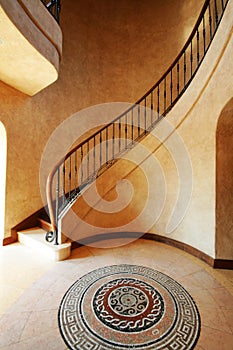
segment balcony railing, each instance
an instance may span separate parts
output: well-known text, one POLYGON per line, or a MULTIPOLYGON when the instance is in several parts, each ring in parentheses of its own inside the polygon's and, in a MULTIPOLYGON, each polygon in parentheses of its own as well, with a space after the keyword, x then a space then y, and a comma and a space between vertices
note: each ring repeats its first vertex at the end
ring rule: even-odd
POLYGON ((60 8, 61 8, 60 4, 60 0, 41 0, 42 2, 48 10, 56 20, 59 24, 60 16, 60 8))
POLYGON ((152 130, 157 124, 171 109, 184 93, 194 77, 205 56, 215 34, 222 17, 227 4, 229 0, 206 0, 199 17, 186 43, 180 53, 168 69, 154 86, 141 98, 131 107, 107 125, 103 127, 73 149, 53 168, 48 177, 47 184, 47 197, 48 207, 51 223, 51 231, 46 234, 47 241, 58 244, 58 238, 60 234, 58 231, 59 224, 67 210, 73 205, 75 201, 95 178, 117 160, 120 154, 131 148, 136 142, 152 130))

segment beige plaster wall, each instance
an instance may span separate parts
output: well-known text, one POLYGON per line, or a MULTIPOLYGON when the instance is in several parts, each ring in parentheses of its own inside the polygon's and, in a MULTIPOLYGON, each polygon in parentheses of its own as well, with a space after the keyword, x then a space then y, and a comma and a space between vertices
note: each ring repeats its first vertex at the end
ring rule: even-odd
POLYGON ((49 61, 54 65, 57 70, 59 66, 59 54, 61 54, 62 48, 62 34, 58 25, 54 19, 48 16, 48 12, 43 5, 40 0, 37 0, 32 3, 26 0, 13 1, 11 0, 1 0, 0 5, 8 16, 12 22, 20 32, 27 40, 37 50, 49 61), (56 49, 53 49, 55 45, 56 49))
POLYGON ((59 26, 39 0, 30 3, 29 9, 26 7, 27 1, 0 0, 1 34, 1 38, 0 53, 1 57, 0 64, 0 79, 7 84, 28 95, 34 95, 58 79, 59 61, 62 49, 62 34, 59 26), (45 26, 46 19, 48 19, 45 26))
POLYGON ((233 96, 233 82, 232 78, 233 64, 233 45, 232 30, 233 4, 230 0, 222 22, 204 61, 197 74, 187 91, 168 115, 142 143, 149 152, 149 157, 144 157, 141 144, 128 153, 128 160, 120 161, 106 172, 101 178, 97 180, 96 186, 104 200, 97 200, 92 187, 86 192, 86 201, 93 200, 94 206, 87 205, 82 197, 76 204, 71 212, 64 218, 63 227, 64 232, 73 238, 78 240, 94 234, 130 231, 156 233, 188 244, 196 248, 214 258, 233 259, 232 250, 232 214, 232 195, 227 193, 232 189, 232 157, 230 149, 229 140, 232 136, 229 124, 232 111, 232 103, 224 110, 225 118, 229 118, 217 136, 218 143, 216 146, 216 132, 218 120, 224 107, 233 96), (106 211, 104 199, 110 203, 117 198, 121 199, 121 203, 125 208, 112 213, 106 211), (131 187, 120 181, 117 195, 115 184, 122 178, 129 181, 135 190, 131 198, 131 187), (221 133, 229 136, 220 149, 221 133), (140 219, 135 222, 146 205, 149 197, 149 206, 140 219), (216 219, 216 167, 218 176, 217 181, 217 222, 216 219), (224 195, 228 197, 221 206, 220 198, 224 195), (152 181, 152 190, 148 191, 148 185, 152 181), (83 220, 77 223, 77 216, 80 216, 83 220), (148 223, 151 219, 152 226, 148 229, 148 223), (160 168, 155 164, 155 160, 160 164, 160 168), (163 186, 164 180, 166 184, 165 190, 163 186), (177 202, 180 194, 182 199, 177 202), (132 166, 133 161, 138 166, 132 166), (176 215, 172 217, 174 209, 176 215), (216 234, 217 227, 217 241, 215 240, 216 234), (128 204, 127 199, 132 198, 128 204), (225 153, 223 159, 221 153, 225 153))
MULTIPOLYGON (((158 79, 180 50, 184 43, 186 38, 198 15, 203 2, 191 0, 184 2, 179 0, 157 1, 103 0, 99 1, 89 0, 76 1, 67 0, 62 3, 61 24, 64 40, 63 55, 60 68, 60 76, 56 83, 31 98, 0 82, 0 119, 6 128, 8 144, 7 161, 6 200, 5 237, 10 236, 10 229, 42 207, 39 185, 39 169, 41 156, 52 131, 64 120, 77 111, 94 104, 112 101, 125 101, 134 102, 158 79)), ((80 123, 86 123, 83 118, 80 123)))
MULTIPOLYGON (((46 8, 40 0, 34 0, 33 2, 29 0, 18 0, 18 2, 25 11, 32 21, 49 40, 56 48, 60 56, 62 55, 62 34, 61 29, 59 25, 56 20, 52 16, 48 16, 48 12, 46 8)), ((26 29, 22 26, 21 29, 23 31, 26 29)))
POLYGON ((216 256, 221 259, 232 259, 233 255, 233 97, 223 109, 221 113, 218 121, 216 139, 216 212, 216 256))

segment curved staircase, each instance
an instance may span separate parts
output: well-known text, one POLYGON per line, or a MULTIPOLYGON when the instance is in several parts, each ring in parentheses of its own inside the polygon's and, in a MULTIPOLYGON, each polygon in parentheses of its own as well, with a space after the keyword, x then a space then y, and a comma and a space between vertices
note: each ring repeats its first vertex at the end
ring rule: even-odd
MULTIPOLYGON (((48 206, 37 215, 37 223, 38 227, 31 230, 22 231, 18 233, 20 242, 27 244, 27 237, 31 240, 35 238, 38 243, 37 247, 45 244, 46 248, 51 251, 51 259, 61 260, 69 256, 72 243, 63 236, 61 228, 61 223, 69 209, 74 206, 86 190, 90 187, 94 180, 109 171, 112 165, 117 166, 117 162, 123 153, 131 151, 133 147, 150 135, 150 134, 170 112, 184 94, 188 94, 192 88, 191 84, 206 56, 220 24, 229 1, 220 1, 206 0, 199 17, 186 43, 180 53, 168 69, 154 86, 141 98, 124 112, 119 115, 111 122, 100 128, 70 151, 65 157, 55 165, 48 176, 47 187, 47 200, 48 206), (49 243, 44 243, 44 235, 49 243), (94 154, 89 156, 92 149, 94 154), (82 162, 86 157, 87 163, 82 162), (79 166, 81 173, 78 177, 79 166), (126 140, 125 143, 118 140, 126 140), (104 148, 100 147, 104 143, 104 148)), ((74 246, 78 244, 74 242, 74 246)))

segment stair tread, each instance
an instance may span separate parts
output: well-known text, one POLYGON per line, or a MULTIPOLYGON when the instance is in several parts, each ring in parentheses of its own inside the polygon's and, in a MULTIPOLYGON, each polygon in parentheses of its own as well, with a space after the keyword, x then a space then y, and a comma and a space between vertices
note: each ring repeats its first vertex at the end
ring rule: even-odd
POLYGON ((56 245, 50 243, 45 240, 45 235, 46 231, 38 227, 34 227, 34 228, 23 230, 18 232, 19 242, 29 247, 30 248, 35 249, 43 254, 45 254, 53 260, 63 260, 63 255, 66 259, 70 254, 71 246, 71 242, 67 242, 62 244, 56 245))

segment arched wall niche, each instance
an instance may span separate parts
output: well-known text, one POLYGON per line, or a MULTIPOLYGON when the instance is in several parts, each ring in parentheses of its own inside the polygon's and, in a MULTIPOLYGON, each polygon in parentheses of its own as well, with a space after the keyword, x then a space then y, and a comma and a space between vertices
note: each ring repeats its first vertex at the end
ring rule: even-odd
POLYGON ((3 243, 4 235, 5 229, 4 231, 5 225, 5 202, 6 182, 6 169, 7 149, 7 136, 5 127, 1 121, 0 122, 0 240, 1 246, 3 243))
POLYGON ((215 247, 217 259, 233 260, 233 98, 231 98, 223 109, 219 117, 216 132, 216 242, 215 247))

